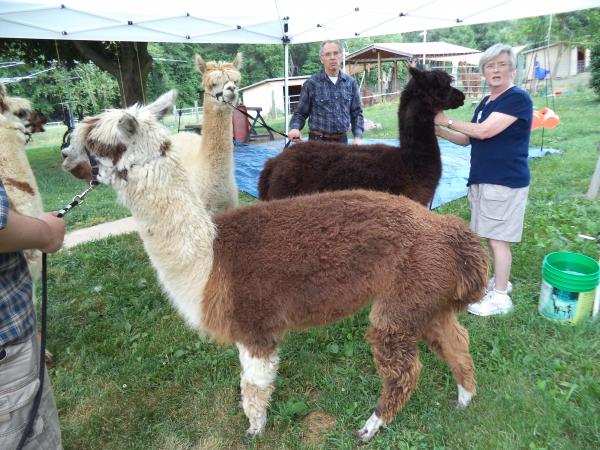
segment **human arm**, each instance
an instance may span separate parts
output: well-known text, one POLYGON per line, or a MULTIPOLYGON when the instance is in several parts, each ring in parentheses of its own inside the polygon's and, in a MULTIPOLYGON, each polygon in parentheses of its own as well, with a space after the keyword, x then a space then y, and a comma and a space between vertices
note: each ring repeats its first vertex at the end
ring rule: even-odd
POLYGON ((301 130, 304 126, 306 119, 309 117, 311 109, 311 85, 310 80, 307 80, 302 87, 298 104, 289 124, 290 128, 288 132, 288 138, 292 140, 302 140, 301 130))
POLYGON ((470 142, 470 138, 475 138, 481 140, 489 139, 499 134, 515 122, 518 118, 511 115, 499 112, 492 112, 482 123, 475 123, 457 120, 452 120, 452 124, 449 124, 449 120, 444 111, 437 113, 434 120, 435 124, 441 127, 446 127, 438 135, 455 143, 461 145, 468 145, 470 142), (447 128, 451 125, 451 129, 447 128))
POLYGON ((353 133, 354 139, 353 143, 360 145, 362 142, 362 137, 364 130, 364 119, 363 112, 361 104, 360 92, 357 83, 353 79, 352 96, 350 107, 351 128, 353 133))
POLYGON ((65 224, 63 220, 55 216, 55 213, 46 213, 37 218, 22 215, 13 210, 9 210, 4 224, 0 222, 0 253, 6 253, 29 249, 38 249, 46 253, 56 252, 61 248, 65 232, 65 224))

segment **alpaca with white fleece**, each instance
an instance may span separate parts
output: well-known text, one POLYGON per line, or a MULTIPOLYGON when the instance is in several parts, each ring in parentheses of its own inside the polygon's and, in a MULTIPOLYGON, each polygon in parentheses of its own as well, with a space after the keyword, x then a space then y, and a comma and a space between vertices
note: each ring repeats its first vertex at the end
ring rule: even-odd
MULTIPOLYGON (((239 97, 240 71, 242 56, 239 52, 232 62, 214 61, 205 62, 200 55, 196 55, 196 66, 202 77, 202 84, 204 88, 202 137, 195 133, 184 132, 173 135, 168 147, 177 153, 181 164, 189 178, 190 183, 205 202, 206 207, 211 215, 238 206, 238 191, 234 171, 232 116, 233 107, 237 105, 239 97)), ((92 176, 89 159, 86 153, 71 152, 63 149, 63 167, 77 177, 90 181, 92 176)), ((75 128, 72 139, 79 139, 77 134, 86 128, 75 128)), ((95 120, 87 118, 84 122, 89 123, 95 120)))
POLYGON ((159 121, 172 107, 176 94, 169 92, 150 105, 106 112, 79 125, 67 153, 91 153, 99 162, 98 181, 113 186, 120 201, 129 208, 139 225, 144 247, 172 304, 191 327, 204 332, 217 342, 237 345, 240 354, 242 405, 250 424, 245 434, 251 437, 263 431, 267 421, 267 409, 274 387, 279 360, 277 344, 288 331, 327 324, 352 314, 371 302, 371 327, 367 333, 383 388, 377 406, 356 435, 363 442, 369 441, 383 424, 389 423, 410 397, 417 384, 420 368, 418 343, 421 339, 448 364, 457 383, 459 407, 466 407, 475 393, 474 367, 469 351, 468 333, 458 322, 455 313, 482 296, 487 282, 487 255, 477 236, 458 217, 437 215, 405 197, 361 190, 333 192, 258 203, 212 215, 183 167, 179 153, 171 150, 171 136, 159 121))
MULTIPOLYGON (((31 132, 44 131, 42 126, 45 121, 40 115, 32 110, 30 102, 22 98, 8 96, 4 85, 0 83, 0 177, 3 181, 11 206, 20 214, 38 218, 43 212, 42 200, 35 177, 26 154, 25 147, 31 132)), ((41 274, 41 254, 39 250, 29 249, 24 252, 32 278, 37 281, 41 274)))

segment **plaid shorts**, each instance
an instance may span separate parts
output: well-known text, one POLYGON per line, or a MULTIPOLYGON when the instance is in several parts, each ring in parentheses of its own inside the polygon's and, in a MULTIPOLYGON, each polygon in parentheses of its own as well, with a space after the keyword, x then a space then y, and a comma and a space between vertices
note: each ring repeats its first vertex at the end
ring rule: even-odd
MULTIPOLYGON (((0 449, 15 449, 27 424, 34 399, 39 387, 38 371, 39 361, 39 346, 35 332, 32 338, 23 343, 13 344, 0 349, 0 449)), ((32 431, 24 446, 24 450, 53 450, 62 449, 60 429, 55 401, 53 395, 49 376, 46 370, 44 381, 42 397, 32 431)))
POLYGON ((528 197, 529 186, 521 188, 512 188, 504 186, 491 184, 474 184, 469 186, 468 197, 471 208, 471 219, 470 226, 472 230, 482 237, 490 239, 511 242, 520 242, 522 238, 525 211, 528 197))

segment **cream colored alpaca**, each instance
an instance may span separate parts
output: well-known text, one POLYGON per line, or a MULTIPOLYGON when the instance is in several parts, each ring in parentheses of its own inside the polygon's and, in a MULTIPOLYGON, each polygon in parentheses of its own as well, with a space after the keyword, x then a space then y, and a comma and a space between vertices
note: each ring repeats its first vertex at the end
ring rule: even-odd
POLYGON ((232 62, 205 62, 200 56, 196 54, 196 63, 198 71, 202 74, 202 84, 204 88, 203 102, 204 110, 203 114, 202 139, 200 158, 181 158, 189 173, 195 183, 200 183, 199 190, 205 200, 210 199, 207 205, 210 214, 238 206, 238 191, 234 173, 232 107, 237 105, 240 76, 239 70, 243 57, 238 53, 232 62))
MULTIPOLYGON (((40 216, 43 212, 42 200, 37 183, 26 154, 25 147, 29 132, 27 126, 33 113, 29 101, 16 97, 8 97, 4 85, 0 84, 0 175, 8 195, 12 207, 21 214, 34 217, 40 216)), ((24 251, 33 280, 39 279, 41 272, 41 253, 37 249, 24 251)))
MULTIPOLYGON (((240 78, 241 54, 237 54, 232 62, 205 62, 200 56, 196 55, 197 68, 203 76, 202 81, 204 88, 204 107, 202 136, 192 133, 179 133, 171 137, 170 148, 176 152, 192 186, 197 189, 197 193, 204 202, 210 214, 236 207, 238 203, 238 191, 234 171, 232 118, 232 106, 237 104, 240 78)), ((63 151, 63 167, 78 177, 90 181, 91 172, 87 155, 82 153, 63 151)), ((84 136, 74 136, 85 130, 85 127, 74 130, 72 139, 86 140, 84 136)), ((89 123, 95 119, 85 119, 84 122, 89 123)))
POLYGON ((105 112, 78 125, 66 155, 91 153, 98 161, 98 181, 112 186, 121 202, 129 208, 138 223, 144 247, 172 304, 189 325, 223 343, 236 344, 240 353, 242 405, 250 423, 246 436, 253 437, 265 429, 269 399, 273 390, 279 358, 276 344, 288 330, 328 324, 354 313, 367 303, 373 303, 370 316, 372 325, 368 335, 383 388, 376 409, 356 434, 361 441, 369 441, 383 424, 389 423, 416 387, 419 373, 418 342, 422 339, 448 363, 457 382, 460 407, 466 407, 475 393, 472 359, 468 350, 468 334, 456 319, 456 312, 481 296, 487 281, 487 255, 478 238, 458 217, 436 215, 405 197, 366 191, 334 192, 259 203, 212 216, 191 180, 160 119, 172 108, 176 95, 173 90, 147 106, 105 112))

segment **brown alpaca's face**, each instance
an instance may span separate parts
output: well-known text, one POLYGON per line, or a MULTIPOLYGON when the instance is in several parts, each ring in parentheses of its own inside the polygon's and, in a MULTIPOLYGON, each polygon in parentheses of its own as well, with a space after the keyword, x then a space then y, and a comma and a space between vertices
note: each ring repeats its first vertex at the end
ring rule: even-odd
POLYGON ((129 170, 134 166, 141 167, 157 158, 165 156, 170 149, 170 134, 161 122, 162 118, 173 109, 177 95, 176 91, 169 91, 154 102, 144 107, 134 106, 128 109, 110 110, 93 117, 85 119, 73 129, 68 148, 62 149, 63 169, 71 173, 76 177, 90 181, 92 177, 92 163, 97 169, 96 182, 115 185, 127 180, 129 170))
POLYGON ((432 112, 435 113, 445 110, 458 108, 464 104, 465 95, 459 90, 452 86, 453 78, 449 74, 442 70, 437 70, 423 71, 413 68, 409 68, 412 77, 405 89, 413 92, 415 96, 427 100, 432 108, 432 112))

